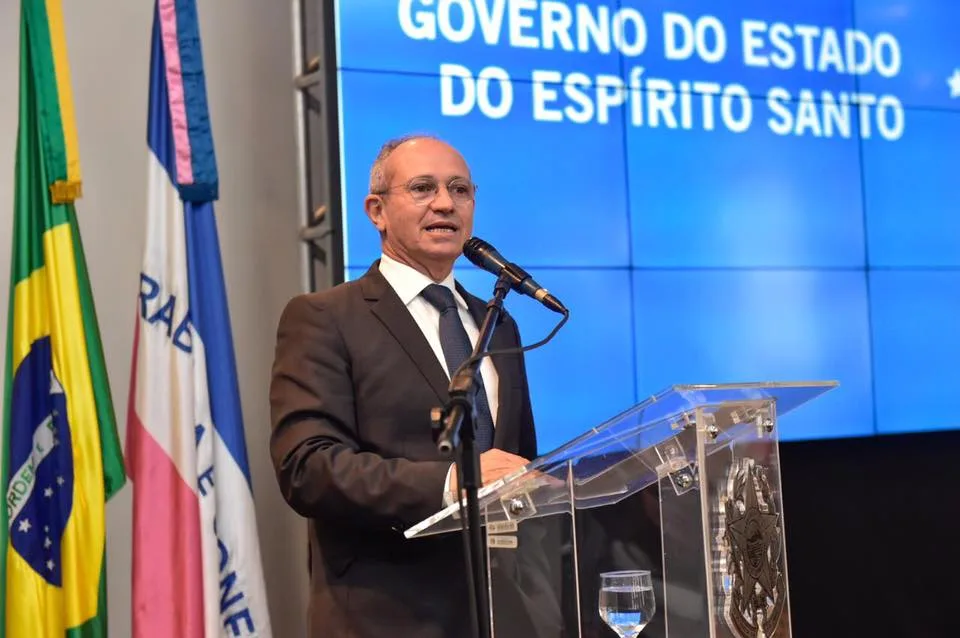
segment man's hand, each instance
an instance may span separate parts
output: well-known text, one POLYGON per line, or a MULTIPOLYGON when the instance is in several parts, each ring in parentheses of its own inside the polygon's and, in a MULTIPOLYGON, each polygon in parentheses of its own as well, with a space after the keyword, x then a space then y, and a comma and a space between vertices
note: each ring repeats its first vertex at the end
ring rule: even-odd
MULTIPOLYGON (((481 479, 482 485, 487 485, 496 481, 503 477, 520 469, 529 462, 528 459, 494 448, 480 454, 481 479)), ((450 479, 450 492, 455 495, 458 491, 458 484, 456 472, 452 472, 450 479)))

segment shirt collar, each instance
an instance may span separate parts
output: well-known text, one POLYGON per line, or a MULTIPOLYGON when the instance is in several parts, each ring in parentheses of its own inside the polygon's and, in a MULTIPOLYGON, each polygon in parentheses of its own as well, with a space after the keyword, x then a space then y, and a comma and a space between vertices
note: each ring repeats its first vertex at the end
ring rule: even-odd
POLYGON ((454 276, 452 270, 442 282, 436 282, 413 268, 382 253, 380 261, 379 271, 395 291, 404 305, 408 305, 420 295, 421 291, 431 284, 438 283, 453 291, 458 306, 462 309, 467 309, 465 301, 456 289, 454 276))

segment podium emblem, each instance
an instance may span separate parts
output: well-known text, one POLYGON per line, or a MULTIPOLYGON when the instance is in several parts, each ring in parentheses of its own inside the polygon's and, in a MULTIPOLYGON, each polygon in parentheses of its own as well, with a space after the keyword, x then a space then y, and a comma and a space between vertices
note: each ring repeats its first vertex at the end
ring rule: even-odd
POLYGON ((767 477, 767 468, 757 464, 752 458, 736 459, 730 466, 726 489, 720 496, 720 510, 718 536, 723 585, 722 589, 724 617, 732 632, 740 638, 773 638, 786 602, 786 592, 781 517, 767 477))

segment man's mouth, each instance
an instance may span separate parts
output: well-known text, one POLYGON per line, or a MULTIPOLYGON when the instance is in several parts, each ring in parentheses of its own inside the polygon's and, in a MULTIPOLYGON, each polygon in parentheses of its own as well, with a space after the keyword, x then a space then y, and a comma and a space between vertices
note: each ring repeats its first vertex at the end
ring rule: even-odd
POLYGON ((456 225, 450 222, 436 222, 424 227, 427 232, 440 234, 445 233, 454 233, 458 230, 456 225))

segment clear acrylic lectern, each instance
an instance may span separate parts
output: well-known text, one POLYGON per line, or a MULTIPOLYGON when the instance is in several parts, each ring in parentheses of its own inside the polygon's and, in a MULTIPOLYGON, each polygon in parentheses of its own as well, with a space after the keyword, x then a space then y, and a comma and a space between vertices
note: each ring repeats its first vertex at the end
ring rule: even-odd
MULTIPOLYGON (((532 462, 522 471, 479 490, 481 518, 484 520, 493 633, 498 638, 577 638, 635 636, 641 626, 640 638, 781 638, 791 636, 778 441, 778 418, 838 385, 836 382, 754 383, 736 385, 675 385, 532 462), (650 591, 607 590, 606 582, 634 582, 643 590, 652 590, 653 613, 633 608, 637 599, 650 600, 650 591), (626 579, 612 572, 649 572, 642 579, 626 579)), ((460 532, 462 504, 454 504, 406 531, 407 538, 460 532)))

